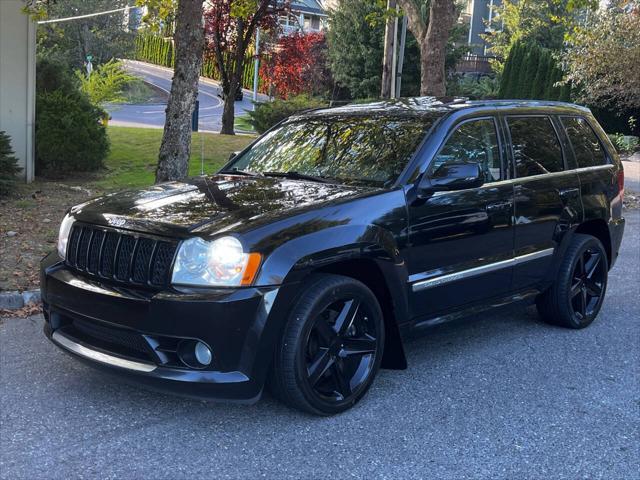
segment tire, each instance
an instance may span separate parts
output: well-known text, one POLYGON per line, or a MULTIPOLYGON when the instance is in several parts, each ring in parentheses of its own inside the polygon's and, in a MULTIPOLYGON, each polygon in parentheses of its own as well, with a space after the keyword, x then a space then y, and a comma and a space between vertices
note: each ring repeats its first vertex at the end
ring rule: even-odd
POLYGON ((578 329, 584 328, 591 324, 599 313, 605 296, 608 278, 608 259, 602 243, 595 237, 583 234, 575 234, 563 258, 553 285, 536 299, 538 312, 545 322, 569 328, 578 329))
POLYGON ((326 416, 341 413, 356 404, 368 391, 380 366, 384 344, 384 328, 382 312, 375 296, 363 283, 351 278, 337 275, 322 274, 312 276, 291 310, 281 338, 276 348, 270 379, 270 388, 274 395, 289 406, 312 414, 326 416))

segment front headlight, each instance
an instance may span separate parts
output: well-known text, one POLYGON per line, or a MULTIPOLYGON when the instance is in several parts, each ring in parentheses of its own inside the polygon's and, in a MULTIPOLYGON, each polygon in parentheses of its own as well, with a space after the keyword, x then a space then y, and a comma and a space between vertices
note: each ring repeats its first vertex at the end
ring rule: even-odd
POLYGON ((72 217, 67 214, 62 221, 60 226, 57 244, 57 249, 58 253, 61 258, 66 258, 66 253, 69 236, 74 220, 72 217))
POLYGON ((206 241, 200 238, 191 238, 181 243, 173 269, 172 278, 172 283, 178 285, 205 286, 239 286, 250 285, 253 281, 260 265, 261 255, 257 253, 245 253, 240 241, 236 237, 227 236, 211 241, 206 241))

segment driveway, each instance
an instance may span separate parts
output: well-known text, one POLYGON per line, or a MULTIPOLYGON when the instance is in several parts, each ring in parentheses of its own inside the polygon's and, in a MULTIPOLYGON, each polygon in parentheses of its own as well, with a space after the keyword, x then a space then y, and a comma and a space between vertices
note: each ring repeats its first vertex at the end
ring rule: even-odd
MULTIPOLYGON (((107 108, 111 116, 110 124, 118 126, 128 126, 154 128, 160 128, 164 126, 166 104, 120 104, 112 105, 107 108)), ((221 120, 223 109, 223 101, 218 95, 221 89, 218 83, 204 77, 200 77, 198 101, 200 102, 199 119, 199 130, 219 132, 221 125, 221 120)), ((143 62, 124 60, 125 67, 131 73, 162 90, 168 94, 171 88, 173 70, 143 62)), ((243 100, 235 103, 236 115, 253 110, 252 93, 245 89, 243 100)), ((266 99, 265 95, 260 95, 258 100, 262 101, 266 99)))
POLYGON ((620 258, 611 273, 608 296, 599 319, 587 330, 573 331, 541 324, 532 309, 510 308, 432 329, 427 335, 407 343, 408 371, 382 371, 366 399, 351 411, 334 418, 315 418, 290 410, 268 396, 254 406, 207 403, 168 396, 132 386, 76 362, 49 343, 41 333, 43 318, 5 319, 0 326, 0 479, 134 478, 384 478, 637 479, 640 468, 639 423, 640 210, 627 212, 628 225, 620 258))

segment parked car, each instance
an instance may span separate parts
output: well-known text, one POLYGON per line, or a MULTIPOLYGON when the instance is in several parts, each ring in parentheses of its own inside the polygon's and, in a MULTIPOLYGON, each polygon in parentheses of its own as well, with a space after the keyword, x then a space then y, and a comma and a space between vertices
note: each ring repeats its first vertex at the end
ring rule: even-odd
POLYGON ((544 321, 577 330, 591 324, 600 310, 606 293, 608 271, 616 261, 623 233, 623 167, 612 145, 587 108, 562 103, 525 101, 441 102, 426 98, 315 110, 284 120, 231 159, 217 174, 108 195, 71 208, 61 225, 57 250, 44 259, 40 270, 46 334, 58 347, 91 364, 188 395, 256 402, 267 383, 276 396, 295 408, 321 415, 339 414, 364 397, 380 367, 394 369, 407 368, 402 339, 412 331, 510 302, 535 302, 544 321))

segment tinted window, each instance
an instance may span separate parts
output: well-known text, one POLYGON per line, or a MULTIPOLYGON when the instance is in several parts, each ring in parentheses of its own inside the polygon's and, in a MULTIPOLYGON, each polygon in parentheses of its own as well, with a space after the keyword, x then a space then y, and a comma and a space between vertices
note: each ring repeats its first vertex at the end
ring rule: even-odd
POLYGON ((546 117, 511 117, 507 119, 511 136, 517 177, 522 177, 562 171, 564 167, 561 146, 550 119, 546 117))
POLYGON ((394 179, 399 175, 432 124, 434 119, 424 118, 406 118, 321 117, 289 122, 263 136, 252 148, 240 156, 228 167, 255 172, 289 172, 294 171, 298 173, 347 181, 352 180, 381 184, 394 179))
POLYGON ((572 145, 576 160, 579 168, 601 165, 608 163, 605 153, 595 133, 585 119, 581 117, 562 117, 562 121, 568 137, 572 145))
POLYGON ((492 119, 481 119, 467 122, 459 126, 449 138, 440 152, 434 160, 431 170, 433 172, 446 163, 479 163, 485 176, 485 182, 501 180, 501 164, 495 124, 492 119))

